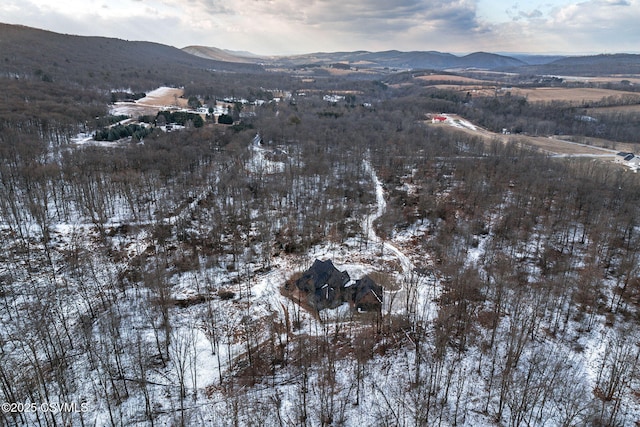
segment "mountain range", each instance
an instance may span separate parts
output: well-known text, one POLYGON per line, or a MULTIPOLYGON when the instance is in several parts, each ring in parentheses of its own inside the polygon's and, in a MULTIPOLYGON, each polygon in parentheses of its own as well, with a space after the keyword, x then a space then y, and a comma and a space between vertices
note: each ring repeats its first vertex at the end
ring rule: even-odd
POLYGON ((303 67, 329 65, 340 63, 362 68, 427 69, 471 68, 493 69, 515 67, 528 65, 525 61, 508 56, 484 52, 477 52, 462 56, 458 56, 448 53, 433 51, 416 51, 404 52, 397 50, 393 50, 378 52, 360 51, 348 52, 322 52, 288 56, 269 56, 263 57, 242 53, 236 53, 212 47, 196 46, 187 46, 182 51, 204 58, 219 60, 229 60, 242 63, 260 63, 270 66, 293 67, 303 67))
POLYGON ((150 81, 158 82, 166 85, 183 85, 185 81, 210 78, 211 71, 236 72, 260 72, 264 71, 260 65, 229 60, 219 60, 204 58, 192 55, 178 48, 157 43, 142 41, 130 41, 112 38, 67 35, 24 26, 4 24, 0 23, 0 76, 18 78, 35 75, 41 76, 43 80, 71 83, 78 83, 84 86, 111 88, 118 87, 125 82, 133 91, 148 87, 150 81))
POLYGON ((477 52, 461 56, 435 51, 414 51, 406 52, 395 50, 376 52, 363 51, 345 52, 323 52, 284 56, 260 56, 245 52, 238 52, 207 46, 189 46, 182 49, 152 42, 132 41, 110 38, 67 35, 23 26, 0 23, 0 73, 11 76, 36 72, 61 80, 66 79, 111 85, 119 78, 141 79, 143 74, 157 74, 168 83, 179 84, 176 79, 184 80, 184 76, 213 71, 259 73, 267 69, 292 69, 337 66, 341 68, 364 69, 379 71, 424 69, 432 70, 481 69, 533 74, 596 75, 607 74, 640 74, 640 54, 618 54, 587 56, 529 55, 524 54, 512 55, 483 52, 477 52))
POLYGON ((376 52, 363 51, 345 52, 322 52, 288 56, 261 56, 243 52, 234 52, 213 47, 197 46, 188 46, 181 50, 194 55, 212 60, 260 64, 266 67, 278 67, 295 68, 340 65, 363 69, 387 69, 410 70, 421 69, 440 70, 473 69, 490 70, 537 74, 562 74, 589 75, 612 74, 640 74, 640 55, 620 53, 585 56, 573 56, 528 54, 503 54, 484 52, 476 52, 461 56, 437 51, 414 51, 406 52, 395 50, 376 52))

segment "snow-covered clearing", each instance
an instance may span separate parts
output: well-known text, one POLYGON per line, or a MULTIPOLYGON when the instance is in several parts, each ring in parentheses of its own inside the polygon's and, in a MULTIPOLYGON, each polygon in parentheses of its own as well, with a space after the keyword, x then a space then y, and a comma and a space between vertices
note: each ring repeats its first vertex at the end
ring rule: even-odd
POLYGON ((71 139, 69 143, 79 146, 89 145, 101 147, 120 147, 126 144, 127 139, 125 139, 114 141, 98 141, 94 140, 93 134, 81 133, 71 139))
POLYGON ((250 161, 249 168, 250 172, 261 175, 262 173, 269 174, 282 173, 285 169, 285 164, 281 161, 276 161, 266 158, 272 153, 264 148, 262 146, 261 137, 258 133, 251 142, 250 148, 253 154, 250 161))
POLYGON ((468 121, 458 116, 447 114, 440 114, 444 117, 446 117, 445 124, 454 127, 464 129, 468 129, 473 131, 477 131, 479 129, 475 125, 468 121))
POLYGON ((182 98, 184 90, 179 88, 161 87, 147 93, 145 97, 132 102, 116 102, 110 108, 111 115, 125 115, 135 117, 142 115, 154 114, 160 111, 175 108, 185 108, 187 105, 187 100, 182 98))

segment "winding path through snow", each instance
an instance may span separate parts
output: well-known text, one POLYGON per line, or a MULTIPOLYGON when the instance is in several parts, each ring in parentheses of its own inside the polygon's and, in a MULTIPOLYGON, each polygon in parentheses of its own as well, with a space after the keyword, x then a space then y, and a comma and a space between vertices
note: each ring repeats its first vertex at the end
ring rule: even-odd
POLYGON ((382 216, 386 210, 386 201, 384 197, 384 191, 383 186, 369 160, 365 158, 364 163, 365 170, 368 171, 375 186, 377 208, 374 212, 366 217, 363 222, 363 230, 367 231, 369 240, 377 243, 381 243, 384 252, 385 249, 394 254, 402 266, 403 273, 406 277, 412 273, 415 267, 407 255, 394 245, 385 241, 376 234, 373 224, 376 220, 382 216))
MULTIPOLYGON (((373 223, 387 211, 384 187, 368 157, 363 160, 363 166, 373 183, 375 190, 375 208, 370 214, 363 217, 361 223, 362 230, 371 245, 366 251, 372 257, 376 257, 374 246, 380 247, 382 253, 387 257, 393 257, 399 262, 401 270, 398 274, 398 288, 394 290, 386 289, 383 305, 383 313, 419 313, 423 320, 432 320, 437 313, 437 306, 433 301, 439 295, 438 283, 435 277, 417 273, 415 264, 401 248, 377 235, 373 223)), ((285 306, 289 307, 289 300, 280 294, 279 288, 294 271, 298 271, 302 265, 287 257, 275 259, 269 272, 255 275, 251 287, 254 303, 262 308, 262 314, 276 311, 280 319, 286 319, 285 306)), ((346 249, 337 257, 344 262, 341 266, 352 270, 356 268, 362 275, 374 270, 376 266, 349 262, 350 259, 360 259, 361 251, 354 245, 346 249)), ((326 256, 332 257, 333 250, 330 245, 321 245, 308 253, 310 259, 326 256)), ((255 136, 251 145, 252 150, 260 151, 259 136, 255 136)), ((312 316, 307 316, 310 325, 317 323, 312 316)))
POLYGON ((398 291, 387 291, 386 294, 384 311, 390 312, 403 309, 397 305, 402 301, 406 301, 405 309, 409 311, 418 310, 425 316, 425 320, 430 320, 434 318, 437 312, 437 307, 432 302, 438 294, 436 283, 433 278, 416 274, 414 264, 411 260, 401 249, 377 235, 373 223, 385 213, 387 204, 384 195, 384 188, 378 176, 369 159, 367 157, 364 161, 364 168, 370 175, 375 186, 376 200, 376 210, 371 214, 365 217, 362 224, 363 230, 365 230, 370 241, 381 244, 383 253, 386 251, 392 253, 400 263, 403 277, 402 286, 398 291), (410 300, 415 298, 416 303, 413 309, 410 300), (394 292, 400 298, 390 298, 394 292))

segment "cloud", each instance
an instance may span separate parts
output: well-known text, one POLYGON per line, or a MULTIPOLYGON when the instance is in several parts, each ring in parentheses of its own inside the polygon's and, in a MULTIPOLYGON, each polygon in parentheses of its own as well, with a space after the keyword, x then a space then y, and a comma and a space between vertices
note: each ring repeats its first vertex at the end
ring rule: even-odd
POLYGON ((182 6, 189 10, 197 12, 200 16, 205 15, 234 15, 236 12, 232 6, 233 2, 217 0, 190 0, 182 4, 182 6))
POLYGON ((618 23, 627 21, 632 17, 636 17, 640 16, 640 2, 637 0, 590 0, 578 3, 575 3, 559 9, 554 17, 554 22, 559 25, 579 26, 588 29, 590 25, 599 25, 603 23, 608 23, 612 25, 618 25, 618 23))
POLYGON ((493 29, 496 35, 510 35, 501 39, 505 51, 521 46, 528 46, 528 51, 540 52, 591 53, 634 51, 638 50, 637 42, 640 38, 640 28, 637 24, 640 20, 640 0, 588 0, 545 9, 536 9, 530 12, 521 11, 518 7, 510 9, 509 15, 513 20, 508 23, 496 24, 493 29))
POLYGON ((425 40, 445 39, 458 36, 471 38, 475 31, 482 26, 476 21, 475 2, 463 0, 453 1, 439 0, 428 2, 413 0, 403 0, 396 2, 377 0, 358 1, 354 0, 337 0, 311 1, 301 10, 295 7, 298 3, 284 0, 270 2, 269 10, 262 9, 261 13, 289 26, 298 34, 314 34, 312 42, 325 44, 326 48, 344 50, 349 46, 356 49, 366 49, 371 50, 375 48, 389 49, 396 48, 402 50, 424 45, 425 40), (280 10, 288 11, 293 10, 281 15, 280 10))
POLYGON ((537 9, 530 11, 526 11, 518 10, 516 7, 511 10, 507 11, 508 16, 510 16, 513 21, 528 20, 539 19, 544 16, 543 12, 537 9))
POLYGON ((312 50, 406 49, 425 44, 424 40, 442 38, 444 33, 449 37, 471 38, 482 26, 476 19, 476 0, 438 0, 427 2, 423 0, 399 0, 393 3, 386 0, 309 0, 303 4, 296 0, 239 0, 222 2, 217 0, 190 0, 182 4, 181 23, 183 34, 195 34, 199 30, 216 31, 219 40, 224 37, 224 42, 216 41, 217 45, 233 43, 232 48, 244 50, 265 50, 263 46, 275 47, 292 52, 308 52, 312 50), (404 37, 412 38, 414 41, 401 41, 404 37))
POLYGON ((358 1, 354 0, 330 0, 311 2, 309 7, 305 8, 306 23, 313 25, 320 25, 342 30, 357 32, 368 32, 371 28, 386 29, 399 29, 410 30, 416 27, 425 27, 438 28, 442 27, 470 29, 475 26, 475 11, 473 2, 461 0, 455 1, 438 0, 429 2, 414 0, 403 0, 396 2, 381 0, 358 1))
POLYGON ((303 3, 298 0, 187 0, 69 0, 53 5, 50 0, 4 0, 0 5, 0 19, 8 23, 22 24, 64 33, 113 37, 135 40, 147 40, 180 47, 197 44, 263 53, 298 53, 338 50, 437 50, 454 52, 489 51, 577 52, 586 51, 638 51, 635 41, 640 40, 640 0, 563 0, 556 2, 521 7, 517 4, 509 8, 506 15, 484 13, 479 7, 491 8, 494 12, 499 6, 490 0, 400 0, 393 2, 386 0, 308 0, 303 3), (478 16, 493 16, 483 20, 478 16), (505 22, 495 22, 498 16, 505 22))

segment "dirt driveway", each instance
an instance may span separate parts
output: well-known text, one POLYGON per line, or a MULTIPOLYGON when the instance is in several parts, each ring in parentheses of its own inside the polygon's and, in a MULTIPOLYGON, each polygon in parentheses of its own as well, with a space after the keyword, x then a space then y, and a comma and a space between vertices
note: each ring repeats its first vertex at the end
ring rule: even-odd
POLYGON ((488 141, 497 140, 506 143, 517 143, 535 147, 545 152, 561 156, 588 157, 593 157, 609 159, 613 160, 618 151, 610 149, 568 141, 562 139, 551 137, 540 137, 521 135, 511 135, 499 134, 479 127, 472 124, 459 116, 451 114, 446 114, 447 119, 444 123, 432 125, 437 126, 447 126, 472 135, 481 136, 488 141))

